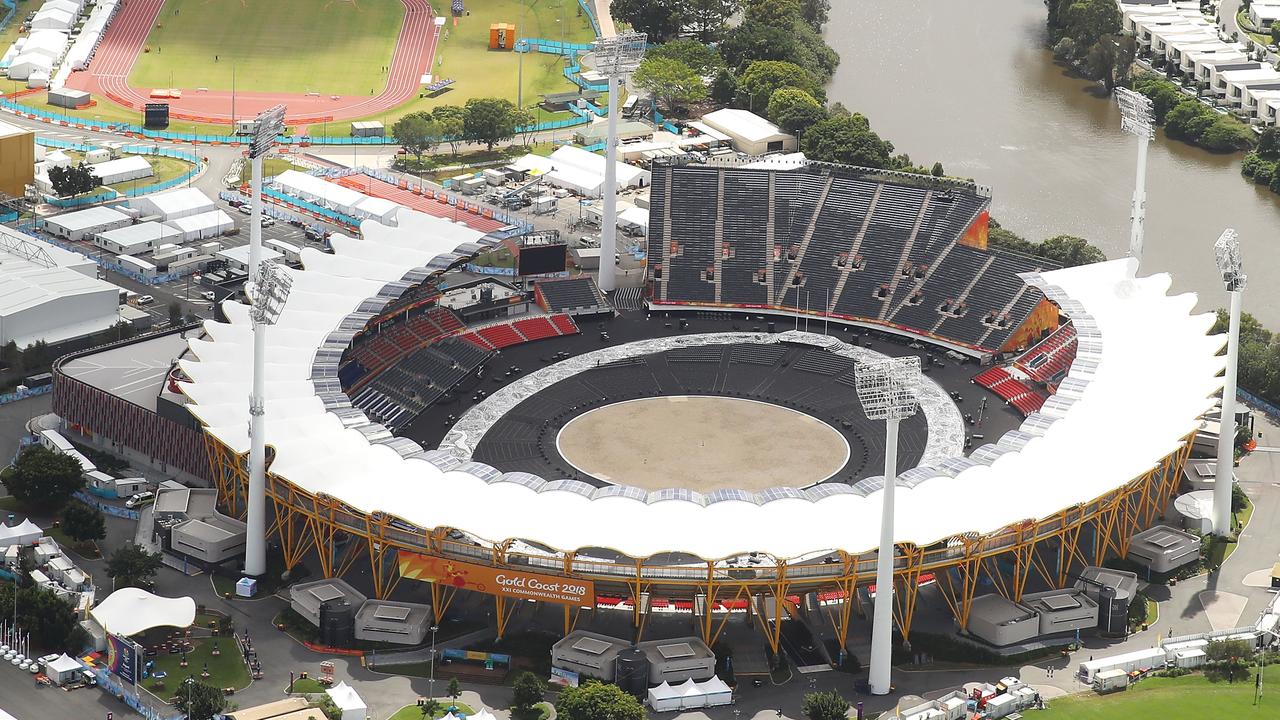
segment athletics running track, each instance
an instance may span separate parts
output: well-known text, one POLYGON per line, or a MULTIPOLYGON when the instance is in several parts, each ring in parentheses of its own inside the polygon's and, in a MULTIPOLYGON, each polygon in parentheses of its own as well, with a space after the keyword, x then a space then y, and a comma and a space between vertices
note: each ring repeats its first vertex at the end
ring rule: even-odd
MULTIPOLYGON (((280 93, 240 92, 235 93, 235 113, 238 118, 251 117, 276 104, 288 106, 287 124, 302 125, 375 115, 411 100, 419 90, 421 77, 430 67, 438 40, 429 0, 400 0, 407 12, 394 52, 387 83, 380 94, 367 96, 339 96, 280 93)), ((118 104, 140 111, 147 102, 169 102, 171 118, 198 122, 231 124, 232 92, 225 90, 198 91, 194 88, 182 88, 182 98, 153 99, 149 97, 150 89, 135 89, 128 85, 128 77, 165 0, 125 0, 104 36, 87 71, 72 73, 66 85, 103 96, 118 104)))

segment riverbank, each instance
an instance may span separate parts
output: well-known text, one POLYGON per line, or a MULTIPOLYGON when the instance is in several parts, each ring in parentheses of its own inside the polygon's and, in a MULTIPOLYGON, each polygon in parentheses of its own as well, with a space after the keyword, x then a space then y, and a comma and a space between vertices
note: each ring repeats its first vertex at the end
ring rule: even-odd
MULTIPOLYGON (((1054 62, 1046 44, 1044 3, 1039 0, 970 0, 964 4, 932 0, 903 5, 885 0, 869 0, 855 4, 834 4, 825 37, 843 59, 827 89, 828 97, 866 114, 900 152, 943 162, 949 175, 966 176, 993 189, 992 213, 1006 227, 1030 239, 1066 234, 1087 238, 1112 258, 1126 253, 1134 169, 1134 138, 1120 131, 1120 116, 1113 99, 1092 82, 1072 77, 1054 62)), ((1200 309, 1207 312, 1227 302, 1213 263, 1212 244, 1225 226, 1240 232, 1246 258, 1268 258, 1271 237, 1280 218, 1280 199, 1265 188, 1241 186, 1239 155, 1217 155, 1167 138, 1160 131, 1149 149, 1145 273, 1172 272, 1174 291, 1197 291, 1200 309)), ((1246 307, 1268 326, 1280 326, 1280 264, 1253 262, 1246 307)))

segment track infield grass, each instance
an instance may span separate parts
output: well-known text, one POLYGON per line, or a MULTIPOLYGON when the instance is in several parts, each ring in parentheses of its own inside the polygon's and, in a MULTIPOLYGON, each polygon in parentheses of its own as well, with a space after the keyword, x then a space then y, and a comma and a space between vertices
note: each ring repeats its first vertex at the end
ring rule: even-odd
POLYGON ((381 90, 388 78, 382 67, 389 66, 405 14, 403 4, 394 0, 171 0, 163 6, 129 77, 129 84, 138 89, 174 87, 231 90, 235 73, 235 88, 243 91, 367 95, 381 90))
POLYGON ((1211 682, 1199 673, 1175 678, 1156 677, 1145 679, 1124 691, 1101 696, 1089 692, 1052 700, 1047 710, 1034 712, 1034 717, 1040 720, 1128 720, 1140 718, 1159 718, 1163 720, 1198 720, 1202 718, 1231 718, 1235 720, 1250 718, 1272 718, 1280 714, 1280 699, 1272 689, 1265 692, 1259 705, 1254 705, 1254 683, 1251 679, 1230 684, 1225 681, 1211 682))

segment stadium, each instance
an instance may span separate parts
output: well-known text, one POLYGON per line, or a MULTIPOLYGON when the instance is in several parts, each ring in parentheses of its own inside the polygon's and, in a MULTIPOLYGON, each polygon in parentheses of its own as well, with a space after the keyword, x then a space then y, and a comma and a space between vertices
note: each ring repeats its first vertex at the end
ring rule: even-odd
MULTIPOLYGON (((1157 520, 1172 497, 1195 431, 1222 385, 1222 337, 1207 335, 1214 317, 1194 312, 1194 295, 1169 295, 1168 275, 1139 276, 1130 258, 1068 269, 987 247, 989 191, 968 183, 816 163, 702 165, 655 161, 646 282, 605 297, 586 276, 534 280, 530 292, 470 275, 467 263, 497 247, 514 247, 531 261, 555 242, 480 230, 401 208, 385 223, 365 219, 356 237, 333 236, 331 253, 304 249, 287 302, 268 338, 266 401, 270 533, 288 570, 306 561, 326 577, 366 575, 376 597, 392 596, 403 579, 427 580, 438 617, 460 589, 493 594, 500 637, 519 597, 493 586, 514 573, 536 580, 537 598, 563 607, 566 633, 584 609, 624 612, 639 635, 651 613, 682 613, 711 645, 734 614, 751 614, 776 653, 784 617, 811 608, 829 616, 844 644, 859 596, 875 582, 884 428, 866 419, 852 384, 858 363, 887 356, 922 355, 927 372, 917 416, 903 423, 895 542, 896 624, 908 636, 921 586, 933 587, 962 629, 980 583, 1016 601, 1032 585, 1063 587, 1073 570, 1125 552, 1131 537, 1157 520)), ((107 439, 216 487, 228 512, 244 513, 252 335, 247 304, 229 301, 201 327, 68 355, 55 368, 54 409, 73 432, 107 439), (156 368, 152 390, 118 368, 156 368)))

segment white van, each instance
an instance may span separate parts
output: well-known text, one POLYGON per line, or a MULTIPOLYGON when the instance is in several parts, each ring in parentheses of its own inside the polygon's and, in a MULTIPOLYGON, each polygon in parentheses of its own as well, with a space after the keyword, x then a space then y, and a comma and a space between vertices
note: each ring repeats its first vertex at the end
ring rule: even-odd
POLYGON ((126 508, 134 509, 153 502, 155 498, 154 492, 150 491, 134 494, 125 503, 126 508))

